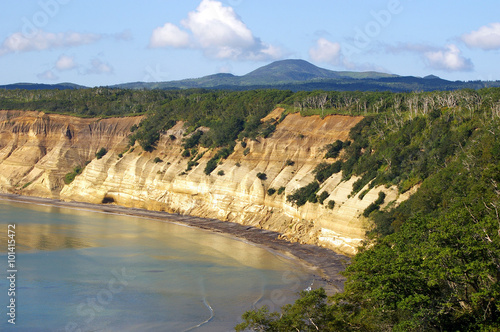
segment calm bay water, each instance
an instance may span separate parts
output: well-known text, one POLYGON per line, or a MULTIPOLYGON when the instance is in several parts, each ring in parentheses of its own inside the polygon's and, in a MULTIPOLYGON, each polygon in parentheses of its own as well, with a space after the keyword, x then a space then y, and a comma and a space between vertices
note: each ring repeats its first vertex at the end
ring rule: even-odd
POLYGON ((275 309, 294 300, 297 292, 309 286, 311 278, 310 273, 296 262, 274 254, 264 249, 226 236, 161 221, 45 206, 20 204, 0 200, 0 284, 1 314, 0 331, 230 331, 240 320, 241 314, 250 309, 266 304, 275 309), (16 223, 16 326, 9 324, 6 306, 9 304, 7 272, 7 227, 9 223, 16 223))

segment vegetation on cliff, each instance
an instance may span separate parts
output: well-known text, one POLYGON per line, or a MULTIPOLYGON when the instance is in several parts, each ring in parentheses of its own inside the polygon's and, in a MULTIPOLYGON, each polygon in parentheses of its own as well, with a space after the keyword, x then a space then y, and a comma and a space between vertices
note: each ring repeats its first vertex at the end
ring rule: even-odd
POLYGON ((435 103, 443 94, 419 94, 415 105, 397 114, 395 109, 367 117, 352 129, 350 136, 351 143, 341 155, 343 176, 347 179, 352 175, 361 176, 355 192, 367 185, 397 185, 401 193, 418 184, 419 188, 407 201, 394 208, 378 209, 385 198, 381 196, 366 213, 376 222, 367 243, 354 258, 345 272, 347 279, 344 292, 328 299, 322 291, 304 292, 295 304, 283 307, 281 313, 270 313, 263 308, 246 313, 237 330, 248 328, 269 331, 297 330, 302 331, 493 331, 500 329, 500 187, 500 107, 498 90, 485 90, 478 92, 465 91, 445 94, 449 100, 443 100, 443 104, 435 103), (434 106, 425 108, 426 98, 434 99, 434 106))
MULTIPOLYGON (((197 162, 199 146, 218 150, 206 166, 205 173, 210 175, 220 161, 232 154, 237 139, 269 136, 279 121, 260 121, 279 103, 288 112, 324 116, 332 114, 364 115, 364 119, 351 130, 349 139, 344 142, 336 141, 324 147, 325 160, 316 167, 313 182, 287 195, 287 200, 297 205, 325 203, 331 209, 336 203, 328 198, 320 186, 332 175, 341 171, 343 180, 358 176, 351 194, 363 199, 366 189, 378 186, 396 186, 401 194, 411 189, 417 191, 399 206, 382 195, 363 213, 375 223, 367 241, 345 272, 347 279, 344 292, 328 299, 322 291, 305 292, 295 304, 283 308, 281 313, 268 313, 265 308, 246 313, 239 329, 251 328, 269 331, 355 331, 441 331, 464 330, 494 331, 500 329, 500 187, 500 89, 468 90, 449 92, 394 93, 257 91, 235 92, 193 90, 189 91, 135 91, 102 89, 71 91, 0 91, 0 108, 15 109, 37 108, 49 111, 84 115, 145 114, 144 120, 131 134, 131 141, 138 141, 145 150, 153 150, 161 134, 180 120, 184 121, 188 135, 181 139, 192 163, 197 162)), ((285 188, 278 188, 277 195, 283 195, 285 188)), ((243 140, 242 147, 250 151, 243 140)))
POLYGON ((75 166, 73 169, 73 171, 66 174, 64 178, 64 182, 65 184, 69 184, 73 182, 77 175, 81 174, 83 170, 83 167, 79 166, 75 166))

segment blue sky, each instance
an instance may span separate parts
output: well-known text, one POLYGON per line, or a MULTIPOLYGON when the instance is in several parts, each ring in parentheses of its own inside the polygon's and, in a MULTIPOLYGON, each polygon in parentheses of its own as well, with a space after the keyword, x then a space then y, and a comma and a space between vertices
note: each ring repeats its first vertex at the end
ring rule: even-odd
POLYGON ((219 72, 228 72, 241 75, 276 60, 291 58, 300 58, 327 69, 362 71, 373 70, 403 75, 424 76, 432 74, 451 80, 500 80, 500 2, 496 0, 473 1, 389 0, 300 0, 105 0, 24 0, 3 2, 0 18, 0 84, 23 82, 53 83, 70 82, 90 86, 95 86, 138 81, 164 81, 203 76, 219 72))

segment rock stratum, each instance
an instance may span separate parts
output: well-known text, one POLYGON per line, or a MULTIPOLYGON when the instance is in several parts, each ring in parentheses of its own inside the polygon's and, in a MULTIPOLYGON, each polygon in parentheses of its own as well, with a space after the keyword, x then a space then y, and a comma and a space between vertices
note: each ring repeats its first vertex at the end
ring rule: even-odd
MULTIPOLYGON (((185 131, 182 121, 162 134, 155 151, 147 153, 137 145, 128 150, 130 128, 141 121, 141 117, 99 119, 79 118, 33 111, 0 111, 0 192, 70 201, 109 204, 219 219, 278 232, 291 241, 322 246, 353 256, 371 224, 362 215, 363 210, 376 200, 380 191, 386 192, 386 202, 398 203, 408 197, 399 196, 396 188, 374 187, 360 200, 358 194, 351 197, 352 185, 358 178, 342 181, 341 173, 335 174, 322 183, 320 192, 326 191, 331 195, 324 201, 335 200, 335 207, 331 209, 318 203, 308 203, 298 208, 287 201, 285 196, 314 181, 313 169, 324 160, 324 145, 348 138, 349 130, 363 118, 337 115, 322 118, 318 116, 302 117, 298 114, 288 114, 270 137, 247 141, 246 149, 237 144, 233 153, 209 175, 204 174, 205 164, 217 151, 200 149, 204 153, 191 170, 187 170, 188 158, 183 157, 182 139, 185 131), (67 186, 63 177, 77 166, 85 166, 84 170, 67 186), (268 195, 267 189, 285 187, 284 193, 268 195), (109 151, 99 160, 94 155, 102 146, 109 151), (265 173, 268 179, 260 180, 256 173, 265 173)), ((266 118, 280 117, 282 110, 277 109, 266 118)))

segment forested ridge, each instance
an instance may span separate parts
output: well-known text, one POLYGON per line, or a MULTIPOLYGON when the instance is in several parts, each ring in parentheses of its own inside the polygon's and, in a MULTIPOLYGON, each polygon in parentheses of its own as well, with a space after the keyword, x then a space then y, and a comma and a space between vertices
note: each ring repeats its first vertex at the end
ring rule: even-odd
MULTIPOLYGON (((494 331, 500 330, 500 187, 500 89, 400 93, 378 92, 299 92, 268 90, 238 92, 199 90, 165 91, 156 90, 146 91, 95 88, 82 90, 48 91, 28 91, 20 90, 0 91, 0 109, 42 110, 47 112, 97 117, 144 115, 144 119, 130 134, 131 145, 136 141, 146 150, 153 150, 160 136, 177 121, 184 121, 188 135, 182 140, 187 156, 196 159, 197 147, 202 146, 219 151, 209 164, 215 166, 230 154, 236 142, 270 136, 287 113, 298 112, 305 116, 312 115, 326 116, 330 114, 363 115, 364 119, 352 129, 348 140, 334 142, 324 147, 325 159, 314 171, 315 178, 313 182, 288 196, 288 201, 298 206, 310 202, 322 205, 324 198, 316 195, 324 180, 335 173, 341 172, 344 180, 357 176, 351 195, 358 194, 362 200, 367 189, 379 186, 396 186, 400 192, 415 191, 408 200, 397 206, 391 201, 382 209, 383 195, 362 214, 374 222, 366 241, 345 272, 347 279, 344 292, 328 299, 322 289, 304 293, 296 303, 282 308, 282 313, 270 313, 264 308, 246 313, 238 329, 251 328, 264 331, 494 331), (283 107, 282 115, 279 120, 260 121, 277 106, 283 107)), ((211 174, 208 164, 205 174, 211 174)))
POLYGON ((383 211, 378 204, 371 204, 364 214, 374 221, 374 226, 368 235, 368 239, 345 272, 347 279, 344 292, 328 298, 322 289, 304 293, 294 304, 283 307, 281 313, 269 313, 265 307, 245 314, 237 330, 248 328, 266 331, 500 331, 500 213, 500 113, 498 90, 487 90, 478 92, 464 91, 453 93, 427 93, 407 95, 405 100, 398 100, 401 96, 389 95, 399 105, 406 105, 405 109, 394 107, 369 115, 350 131, 350 142, 342 142, 336 146, 346 146, 341 154, 341 169, 345 179, 355 174, 361 178, 354 184, 353 195, 366 186, 396 185, 401 193, 413 188, 419 188, 408 200, 396 207, 389 204, 383 211))

